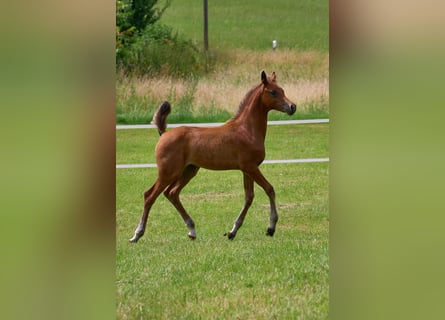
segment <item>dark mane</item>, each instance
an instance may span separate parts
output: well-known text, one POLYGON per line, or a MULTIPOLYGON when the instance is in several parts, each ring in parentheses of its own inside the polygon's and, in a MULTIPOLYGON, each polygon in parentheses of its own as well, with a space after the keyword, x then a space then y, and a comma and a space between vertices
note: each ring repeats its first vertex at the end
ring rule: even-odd
POLYGON ((238 109, 236 113, 231 120, 237 119, 242 113, 244 110, 246 106, 254 94, 262 84, 261 82, 260 84, 254 87, 247 92, 243 99, 240 103, 238 109))

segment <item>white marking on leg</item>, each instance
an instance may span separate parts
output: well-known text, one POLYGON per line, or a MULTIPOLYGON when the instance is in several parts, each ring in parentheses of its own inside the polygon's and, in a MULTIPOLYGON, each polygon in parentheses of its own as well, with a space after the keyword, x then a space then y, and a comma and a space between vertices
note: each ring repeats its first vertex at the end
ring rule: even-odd
POLYGON ((233 227, 231 231, 231 233, 235 235, 240 227, 241 227, 243 223, 243 219, 240 214, 234 223, 233 227))
POLYGON ((188 219, 186 223, 186 225, 189 231, 188 235, 192 240, 196 239, 196 236, 195 225, 192 219, 188 219))

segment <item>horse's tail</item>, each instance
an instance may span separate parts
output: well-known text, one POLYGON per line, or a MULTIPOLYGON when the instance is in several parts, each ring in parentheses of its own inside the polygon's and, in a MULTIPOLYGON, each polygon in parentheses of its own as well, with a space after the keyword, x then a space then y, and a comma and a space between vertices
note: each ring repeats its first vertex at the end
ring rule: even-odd
POLYGON ((159 135, 161 135, 166 131, 167 123, 167 117, 169 114, 171 110, 171 106, 169 102, 168 101, 164 101, 158 108, 153 117, 153 119, 152 123, 156 125, 157 126, 159 135))

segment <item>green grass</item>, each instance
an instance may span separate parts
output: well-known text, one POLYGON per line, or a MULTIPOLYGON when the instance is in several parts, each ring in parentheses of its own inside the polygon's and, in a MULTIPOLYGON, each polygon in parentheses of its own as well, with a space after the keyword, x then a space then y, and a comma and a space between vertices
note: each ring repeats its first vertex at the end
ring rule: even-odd
MULTIPOLYGON (((209 26, 209 47, 216 50, 227 49, 239 49, 266 50, 272 48, 272 40, 277 39, 279 48, 289 48, 301 51, 314 50, 328 52, 329 1, 323 0, 301 0, 297 1, 279 0, 274 1, 266 0, 248 0, 242 1, 232 0, 209 2, 208 8, 209 26)), ((191 39, 196 43, 201 46, 203 42, 203 2, 192 0, 174 0, 161 18, 161 22, 171 26, 186 37, 191 39)))
MULTIPOLYGON (((116 171, 117 225, 116 242, 117 319, 326 319, 328 312, 328 272, 329 268, 328 241, 329 220, 328 209, 328 163, 313 163, 306 164, 262 165, 261 170, 275 188, 279 217, 276 234, 273 238, 265 236, 269 218, 269 203, 264 191, 255 185, 255 199, 243 225, 233 242, 222 235, 230 229, 243 203, 242 173, 238 171, 211 171, 202 169, 182 192, 182 201, 195 221, 198 239, 190 242, 182 220, 170 203, 162 196, 154 203, 147 226, 147 232, 136 245, 128 243, 139 220, 142 208, 143 193, 156 179, 157 169, 121 169, 116 171)), ((328 125, 269 126, 267 140, 267 157, 271 159, 327 156, 327 143, 328 125)), ((152 153, 158 138, 155 130, 118 130, 117 135, 117 163, 145 163, 154 161, 152 153)))

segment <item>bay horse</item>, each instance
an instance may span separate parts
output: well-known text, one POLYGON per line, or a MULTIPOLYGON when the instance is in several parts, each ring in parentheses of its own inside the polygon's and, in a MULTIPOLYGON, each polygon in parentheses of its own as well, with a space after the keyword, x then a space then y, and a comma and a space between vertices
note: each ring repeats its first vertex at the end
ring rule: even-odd
POLYGON ((254 199, 254 181, 263 188, 270 201, 270 223, 266 235, 273 237, 278 219, 275 201, 275 194, 273 186, 264 177, 259 168, 265 157, 265 140, 267 125, 267 115, 270 110, 275 110, 292 115, 296 112, 296 105, 286 97, 282 88, 277 85, 275 72, 269 78, 263 70, 261 76, 261 83, 249 91, 240 104, 238 111, 234 117, 221 126, 209 128, 183 126, 166 131, 167 124, 166 119, 171 110, 170 104, 166 101, 161 104, 154 116, 153 122, 157 127, 161 137, 156 146, 155 152, 158 174, 157 180, 151 188, 144 193, 144 206, 141 219, 130 242, 136 242, 144 234, 150 209, 157 198, 162 192, 178 211, 187 226, 189 239, 196 239, 195 223, 184 208, 179 198, 180 192, 197 173, 200 167, 215 170, 230 170, 237 169, 243 172, 245 198, 244 206, 235 221, 232 229, 226 235, 230 240, 234 239, 238 230, 242 225, 247 212, 254 199))

